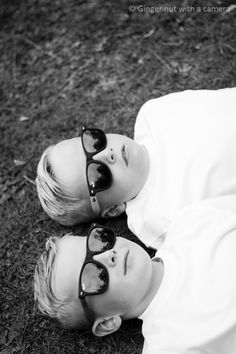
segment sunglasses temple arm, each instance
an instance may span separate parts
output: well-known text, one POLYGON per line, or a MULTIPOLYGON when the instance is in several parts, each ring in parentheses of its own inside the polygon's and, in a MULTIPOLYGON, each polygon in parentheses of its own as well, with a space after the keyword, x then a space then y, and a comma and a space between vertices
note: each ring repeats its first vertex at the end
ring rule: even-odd
POLYGON ((82 305, 82 307, 86 316, 87 319, 91 325, 92 326, 94 322, 93 317, 93 315, 89 308, 87 304, 87 300, 86 302, 85 298, 79 298, 82 305))
POLYGON ((97 217, 98 215, 99 217, 100 212, 100 209, 96 195, 92 196, 90 196, 91 205, 93 210, 97 217))

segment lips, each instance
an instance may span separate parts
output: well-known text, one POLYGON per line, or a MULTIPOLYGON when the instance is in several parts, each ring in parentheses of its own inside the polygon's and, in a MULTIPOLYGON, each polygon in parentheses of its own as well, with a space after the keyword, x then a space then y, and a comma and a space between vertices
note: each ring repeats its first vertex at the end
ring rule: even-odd
POLYGON ((124 257, 124 275, 126 275, 127 271, 127 261, 129 253, 129 252, 128 250, 124 257))
POLYGON ((122 147, 122 157, 124 160, 127 167, 128 165, 128 154, 126 148, 126 147, 124 144, 122 147))

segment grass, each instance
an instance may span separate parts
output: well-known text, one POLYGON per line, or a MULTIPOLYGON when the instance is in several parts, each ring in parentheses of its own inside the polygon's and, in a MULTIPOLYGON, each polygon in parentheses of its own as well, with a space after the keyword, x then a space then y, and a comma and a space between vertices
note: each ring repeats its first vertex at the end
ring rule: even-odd
MULTIPOLYGON (((235 41, 236 8, 227 13, 203 12, 179 12, 178 5, 204 8, 200 1, 150 1, 148 5, 163 6, 177 6, 177 11, 157 13, 129 11, 129 5, 139 6, 140 1, 76 0, 2 0, 0 7, 0 73, 1 79, 0 104, 0 203, 1 221, 0 244, 0 354, 21 353, 123 353, 142 353, 141 323, 137 320, 129 321, 123 325, 120 331, 102 340, 93 336, 88 332, 73 331, 66 332, 38 313, 33 303, 32 278, 36 260, 44 248, 45 240, 51 235, 61 235, 72 231, 79 234, 86 234, 89 224, 71 228, 63 227, 50 220, 41 209, 33 183, 38 160, 43 150, 50 144, 79 134, 81 124, 96 125, 109 132, 122 133, 132 137, 135 118, 140 107, 146 100, 179 90, 206 88, 213 89, 236 86, 235 41)), ((114 221, 106 221, 106 225, 111 226, 119 236, 133 237, 126 227, 126 218, 123 216, 114 221)), ((215 7, 230 6, 233 2, 216 0, 211 2, 215 7)))

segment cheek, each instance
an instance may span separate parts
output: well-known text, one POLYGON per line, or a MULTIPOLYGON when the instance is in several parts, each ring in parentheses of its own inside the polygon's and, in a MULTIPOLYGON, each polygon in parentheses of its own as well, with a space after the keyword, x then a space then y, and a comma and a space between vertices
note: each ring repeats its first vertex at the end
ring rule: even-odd
POLYGON ((110 278, 108 290, 106 294, 107 300, 108 302, 115 303, 119 306, 126 303, 128 298, 129 298, 133 290, 133 286, 132 282, 130 278, 122 278, 115 275, 114 278, 111 274, 110 278))
POLYGON ((97 296, 97 298, 92 300, 93 304, 93 308, 96 309, 96 313, 101 314, 108 314, 116 312, 121 312, 126 310, 128 305, 130 302, 130 295, 128 295, 127 289, 124 293, 123 288, 120 283, 119 285, 112 289, 107 290, 107 292, 103 294, 97 296))
POLYGON ((131 286, 128 287, 127 284, 119 284, 114 292, 112 297, 110 297, 110 301, 111 309, 123 312, 126 312, 130 305, 132 303, 135 298, 134 293, 134 288, 131 286))
POLYGON ((127 192, 131 189, 134 183, 134 176, 133 172, 127 169, 122 169, 120 170, 115 172, 113 179, 113 186, 114 190, 118 197, 121 193, 125 194, 127 192))

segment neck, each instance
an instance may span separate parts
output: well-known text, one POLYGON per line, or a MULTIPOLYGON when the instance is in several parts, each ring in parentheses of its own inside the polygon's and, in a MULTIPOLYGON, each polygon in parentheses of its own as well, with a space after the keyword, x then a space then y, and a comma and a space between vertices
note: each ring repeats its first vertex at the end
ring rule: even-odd
POLYGON ((149 155, 146 147, 144 146, 143 145, 144 155, 144 172, 145 170, 144 176, 145 174, 144 179, 144 181, 143 186, 146 181, 149 173, 150 166, 149 155))
POLYGON ((149 155, 147 150, 145 146, 143 144, 142 147, 142 153, 140 157, 140 160, 142 160, 142 174, 143 176, 141 181, 139 185, 138 186, 136 193, 132 199, 136 197, 141 191, 145 184, 148 177, 150 166, 149 155))
POLYGON ((153 270, 152 275, 152 279, 151 286, 149 290, 148 295, 146 299, 146 306, 144 310, 148 307, 153 299, 156 295, 161 285, 163 279, 164 271, 164 265, 161 259, 158 260, 160 261, 152 261, 152 268, 153 270))
POLYGON ((132 318, 139 317, 148 307, 157 293, 161 285, 163 279, 164 271, 164 265, 161 259, 157 263, 156 261, 152 261, 152 274, 151 285, 145 297, 134 313, 128 318, 132 318))

